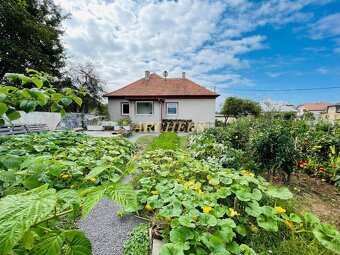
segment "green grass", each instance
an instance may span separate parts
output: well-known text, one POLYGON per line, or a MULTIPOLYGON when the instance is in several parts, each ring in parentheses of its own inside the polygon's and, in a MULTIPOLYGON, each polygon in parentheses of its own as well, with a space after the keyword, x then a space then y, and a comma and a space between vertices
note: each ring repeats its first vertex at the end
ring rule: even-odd
POLYGON ((137 139, 135 143, 139 146, 143 148, 146 148, 155 138, 156 140, 156 136, 152 135, 145 135, 147 136, 143 136, 137 139))
POLYGON ((175 132, 165 132, 163 133, 162 133, 155 139, 151 141, 151 142, 146 149, 146 151, 148 151, 160 149, 178 149, 180 146, 180 139, 175 132))
POLYGON ((186 136, 179 136, 180 143, 180 147, 183 149, 185 149, 188 143, 188 135, 184 135, 186 136))

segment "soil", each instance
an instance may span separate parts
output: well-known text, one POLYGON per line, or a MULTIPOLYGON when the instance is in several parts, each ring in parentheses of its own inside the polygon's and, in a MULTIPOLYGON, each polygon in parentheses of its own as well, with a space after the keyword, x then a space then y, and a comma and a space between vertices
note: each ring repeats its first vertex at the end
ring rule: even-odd
POLYGON ((321 179, 311 177, 305 174, 301 174, 300 176, 293 176, 291 182, 290 186, 290 190, 295 193, 296 201, 296 206, 299 212, 307 211, 312 212, 320 218, 322 222, 336 225, 339 230, 340 228, 340 188, 328 183, 321 181, 321 179))

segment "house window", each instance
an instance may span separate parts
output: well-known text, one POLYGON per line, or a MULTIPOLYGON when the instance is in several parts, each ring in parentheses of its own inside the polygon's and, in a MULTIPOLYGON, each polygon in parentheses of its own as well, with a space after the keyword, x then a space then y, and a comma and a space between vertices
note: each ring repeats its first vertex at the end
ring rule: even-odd
POLYGON ((177 115, 178 107, 178 103, 166 103, 167 115, 177 115))
POLYGON ((123 102, 125 103, 121 103, 121 114, 124 115, 129 115, 129 105, 130 107, 129 102, 123 102))
POLYGON ((152 115, 153 113, 153 102, 151 101, 144 101, 140 102, 136 102, 137 114, 138 115, 152 115))

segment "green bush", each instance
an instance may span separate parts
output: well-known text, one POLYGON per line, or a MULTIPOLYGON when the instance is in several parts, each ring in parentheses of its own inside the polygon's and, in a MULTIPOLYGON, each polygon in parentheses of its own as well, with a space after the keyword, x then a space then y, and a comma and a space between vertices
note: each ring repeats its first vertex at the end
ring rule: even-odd
POLYGON ((147 151, 155 150, 160 149, 178 149, 180 146, 180 140, 176 133, 172 132, 165 132, 163 133, 162 133, 155 139, 150 143, 146 150, 147 151))
POLYGON ((287 179, 289 182, 291 174, 296 166, 296 162, 297 152, 295 148, 294 139, 290 131, 290 127, 285 125, 285 123, 278 123, 280 124, 275 124, 268 127, 263 130, 259 130, 253 133, 250 142, 250 147, 252 156, 257 163, 272 177, 276 175, 279 172, 287 174, 287 179))
POLYGON ((150 228, 150 224, 144 223, 140 224, 140 225, 133 229, 130 239, 128 240, 124 243, 124 251, 123 255, 149 255, 149 236, 148 229, 150 228))

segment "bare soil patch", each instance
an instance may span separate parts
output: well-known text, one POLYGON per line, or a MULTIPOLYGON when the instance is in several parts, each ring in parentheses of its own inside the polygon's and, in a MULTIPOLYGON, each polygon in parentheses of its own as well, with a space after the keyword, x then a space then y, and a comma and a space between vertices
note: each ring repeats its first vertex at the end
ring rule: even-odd
POLYGON ((317 215, 323 222, 336 225, 339 230, 340 228, 340 188, 325 182, 321 181, 321 179, 311 177, 305 174, 298 176, 293 176, 291 182, 290 186, 290 190, 295 193, 296 199, 296 204, 297 210, 301 212, 305 211, 309 211, 317 215))

